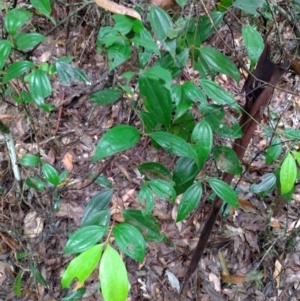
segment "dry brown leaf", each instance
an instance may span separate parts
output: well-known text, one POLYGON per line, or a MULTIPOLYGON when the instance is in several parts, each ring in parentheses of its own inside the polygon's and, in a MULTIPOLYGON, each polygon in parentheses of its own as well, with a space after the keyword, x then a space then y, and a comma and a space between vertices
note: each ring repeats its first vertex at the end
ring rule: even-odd
POLYGON ((73 158, 71 154, 68 151, 64 156, 62 160, 62 162, 66 168, 69 172, 72 172, 73 168, 72 158, 73 158))
POLYGON ((34 238, 38 236, 43 230, 44 225, 43 224, 44 222, 42 218, 38 216, 37 212, 33 211, 35 212, 30 212, 25 216, 24 223, 24 233, 25 237, 30 238, 34 238))
POLYGON ((171 9, 174 10, 174 11, 179 9, 179 7, 174 0, 150 0, 150 4, 152 4, 162 8, 162 9, 167 10, 171 9))
POLYGON ((270 222, 270 226, 274 228, 280 228, 280 222, 276 219, 272 218, 270 222))
POLYGON ((0 262, 0 285, 2 285, 6 278, 6 270, 12 271, 10 270, 12 270, 10 265, 8 263, 1 261, 0 262))
POLYGON ((232 284, 237 284, 235 285, 242 284, 245 280, 245 276, 243 275, 223 275, 222 274, 221 279, 223 283, 232 284))
POLYGON ((56 214, 57 217, 67 217, 73 219, 78 227, 81 223, 81 218, 83 214, 84 210, 85 209, 81 206, 77 204, 68 202, 70 203, 62 202, 64 203, 61 203, 60 209, 56 214))
POLYGON ((213 282, 214 284, 215 290, 218 292, 222 291, 221 290, 221 285, 220 278, 216 275, 212 273, 210 273, 208 277, 210 282, 213 282))
POLYGON ((256 206, 250 202, 246 200, 242 199, 239 199, 240 209, 241 209, 246 212, 252 213, 256 213, 257 212, 256 210, 256 206))
POLYGON ((222 276, 229 276, 229 272, 228 270, 227 263, 223 255, 220 251, 219 249, 218 253, 218 257, 222 268, 222 276))
POLYGON ((280 287, 281 279, 282 266, 279 260, 276 260, 275 263, 275 269, 274 267, 273 277, 276 282, 276 287, 278 288, 280 287))
POLYGON ((103 8, 113 13, 130 16, 139 20, 141 20, 141 16, 138 13, 138 12, 130 8, 124 7, 126 6, 121 5, 109 0, 95 0, 95 3, 102 8, 103 8))

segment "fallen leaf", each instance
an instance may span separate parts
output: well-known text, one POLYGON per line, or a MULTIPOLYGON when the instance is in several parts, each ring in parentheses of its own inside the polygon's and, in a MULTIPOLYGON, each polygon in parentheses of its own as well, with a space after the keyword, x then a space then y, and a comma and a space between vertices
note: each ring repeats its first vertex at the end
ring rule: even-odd
POLYGON ((44 225, 44 220, 40 217, 38 216, 37 212, 33 211, 35 212, 30 212, 25 216, 24 221, 24 233, 25 237, 30 238, 35 238, 43 231, 44 225))
POLYGON ((72 172, 73 168, 73 164, 72 161, 73 157, 72 156, 68 151, 64 156, 62 160, 62 162, 67 170, 70 172, 72 172))
POLYGON ((276 282, 276 287, 278 288, 280 287, 281 279, 282 266, 279 260, 276 260, 275 263, 275 269, 274 267, 273 277, 276 282))

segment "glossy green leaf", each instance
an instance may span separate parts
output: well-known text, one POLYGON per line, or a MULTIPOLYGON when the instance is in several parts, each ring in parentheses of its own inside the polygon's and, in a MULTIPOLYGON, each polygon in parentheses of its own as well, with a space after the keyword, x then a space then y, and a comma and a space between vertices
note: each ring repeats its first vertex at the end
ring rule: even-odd
POLYGON ((114 226, 113 231, 114 237, 118 246, 122 252, 137 261, 141 263, 144 261, 145 253, 146 246, 145 241, 140 231, 135 227, 130 224, 126 223, 122 223, 114 226))
POLYGON ((100 262, 99 273, 100 282, 101 290, 103 297, 105 301, 126 301, 129 291, 129 282, 125 265, 122 259, 116 250, 109 245, 107 245, 100 262))
POLYGON ((280 189, 281 195, 287 194, 288 193, 293 189, 294 185, 297 175, 297 168, 295 160, 292 155, 289 152, 283 161, 283 162, 280 169, 280 189))
POLYGON ((144 39, 140 37, 135 36, 135 37, 131 39, 131 42, 138 46, 143 47, 148 50, 152 51, 156 54, 158 55, 160 54, 159 49, 156 43, 151 39, 144 39))
POLYGON ((43 35, 38 33, 19 33, 15 35, 15 41, 18 49, 21 50, 25 50, 29 48, 31 48, 37 45, 46 39, 47 38, 43 35))
POLYGON ((271 144, 268 148, 266 154, 266 163, 267 165, 272 163, 277 160, 280 155, 281 155, 282 149, 282 144, 280 138, 275 136, 272 140, 271 143, 271 144))
POLYGON ((211 152, 213 141, 213 135, 212 130, 209 124, 210 123, 207 123, 205 119, 203 119, 194 127, 191 138, 191 141, 195 143, 194 148, 197 154, 197 164, 201 170, 205 162, 209 156, 211 152))
POLYGON ((145 97, 143 103, 148 112, 154 116, 156 116, 156 120, 160 123, 164 125, 165 127, 169 127, 171 119, 172 111, 172 101, 170 91, 166 88, 165 88, 164 84, 157 80, 152 79, 144 76, 139 77, 139 83, 140 95, 145 97))
POLYGON ((102 210, 95 212, 90 213, 83 221, 82 219, 81 227, 92 226, 92 225, 99 226, 108 227, 109 225, 110 219, 111 213, 110 215, 110 210, 106 209, 108 210, 102 210))
POLYGON ((21 158, 20 163, 21 165, 26 166, 35 166, 41 163, 41 161, 40 157, 35 155, 30 154, 26 154, 28 155, 25 155, 21 158))
POLYGON ((229 173, 230 174, 237 175, 241 173, 242 171, 242 166, 239 159, 237 155, 231 148, 224 146, 217 146, 213 148, 212 152, 215 160, 219 169, 223 172, 229 173))
POLYGON ((0 54, 1 52, 0 61, 0 69, 1 71, 10 53, 12 45, 11 41, 7 40, 1 40, 0 43, 0 54))
POLYGON ((162 8, 155 6, 151 6, 149 13, 149 19, 151 26, 152 29, 158 40, 163 41, 166 39, 170 30, 173 26, 173 24, 172 20, 168 14, 162 8))
POLYGON ((167 181, 171 181, 172 180, 172 176, 170 172, 166 167, 159 163, 153 162, 147 162, 138 166, 138 169, 141 174, 148 180, 150 179, 150 180, 159 178, 167 181))
POLYGON ((65 297, 60 300, 62 301, 77 301, 81 300, 86 291, 86 288, 84 287, 82 287, 78 289, 77 290, 70 293, 65 297))
POLYGON ((176 196, 176 193, 172 185, 168 182, 160 179, 155 179, 157 180, 152 180, 148 183, 153 192, 159 197, 170 202, 174 204, 176 196))
POLYGON ((151 216, 144 216, 142 212, 142 211, 139 210, 127 209, 122 211, 122 214, 126 223, 129 223, 134 226, 138 228, 143 235, 144 237, 147 241, 151 241, 160 242, 165 241, 165 236, 161 235, 160 232, 159 223, 157 219, 155 217, 151 216))
POLYGON ((121 38, 119 37, 113 44, 106 49, 107 51, 109 63, 109 71, 111 71, 123 63, 130 57, 131 53, 131 47, 127 39, 121 38))
POLYGON ((192 146, 188 144, 185 140, 181 138, 166 132, 154 132, 149 134, 150 137, 157 143, 162 147, 171 153, 175 154, 175 155, 187 157, 192 159, 197 160, 197 155, 192 146))
POLYGON ((182 157, 178 159, 173 175, 173 180, 176 184, 174 188, 175 188, 177 195, 181 194, 182 193, 189 187, 193 184, 195 178, 200 171, 201 169, 198 167, 196 162, 192 159, 184 157, 182 157))
POLYGON ((144 216, 145 215, 149 215, 152 211, 154 207, 154 199, 153 194, 148 185, 144 184, 143 184, 139 193, 138 197, 138 201, 139 205, 145 208, 143 211, 144 216))
POLYGON ((233 2, 233 6, 242 10, 246 12, 254 15, 259 16, 259 13, 257 12, 257 8, 259 8, 263 6, 266 2, 266 0, 253 0, 249 1, 241 0, 236 0, 233 2))
POLYGON ((134 146, 138 142, 140 135, 139 131, 135 128, 131 126, 125 125, 120 125, 108 130, 101 138, 98 143, 92 161, 95 162, 99 160, 117 153, 128 149, 134 146))
POLYGON ((206 97, 200 88, 196 86, 193 82, 187 81, 182 86, 182 91, 191 101, 200 103, 205 102, 206 102, 206 97))
POLYGON ((177 215, 176 222, 182 221, 184 219, 189 215, 191 211, 195 209, 198 205, 201 199, 202 195, 202 188, 201 183, 195 183, 186 190, 182 196, 178 209, 178 213, 177 215))
POLYGON ((226 183, 218 179, 214 178, 208 178, 207 181, 214 192, 224 201, 230 205, 234 207, 238 207, 239 203, 238 202, 238 198, 236 194, 232 188, 226 183))
POLYGON ((92 215, 102 210, 103 210, 107 209, 112 199, 112 190, 106 190, 99 192, 93 196, 86 206, 84 213, 82 217, 82 222, 81 220, 82 225, 88 220, 90 219, 90 215, 92 215))
POLYGON ((190 139, 191 134, 195 126, 195 118, 194 114, 192 110, 188 110, 178 118, 176 118, 177 116, 173 119, 175 119, 169 129, 170 133, 180 137, 184 139, 185 141, 190 139))
POLYGON ((92 226, 88 226, 81 228, 73 233, 69 238, 67 242, 64 250, 64 254, 73 254, 82 252, 93 246, 102 239, 105 234, 107 230, 107 227, 91 225, 92 226))
POLYGON ((226 105, 238 111, 239 112, 241 112, 240 108, 236 100, 231 94, 224 90, 216 83, 210 80, 204 79, 200 79, 200 83, 202 88, 207 95, 207 96, 213 100, 217 103, 222 105, 226 105))
POLYGON ((172 77, 169 71, 169 70, 166 69, 159 66, 154 66, 142 72, 142 75, 147 78, 150 79, 156 80, 158 79, 162 79, 165 83, 170 84, 171 84, 172 80, 172 77))
POLYGON ((273 191, 276 187, 276 175, 273 173, 269 173, 264 175, 263 175, 260 180, 260 183, 254 184, 251 185, 249 191, 257 194, 264 195, 268 193, 272 193, 273 191))
POLYGON ((118 31, 123 35, 127 35, 132 29, 134 25, 134 19, 125 15, 119 15, 115 14, 117 15, 112 15, 113 20, 114 18, 115 24, 114 28, 117 32, 118 31))
POLYGON ((50 0, 30 0, 30 2, 34 8, 49 19, 54 24, 56 24, 56 22, 54 18, 50 15, 51 11, 50 0))
POLYGON ((210 67, 211 68, 216 71, 230 76, 237 82, 239 82, 240 78, 240 74, 238 69, 234 63, 226 56, 219 51, 213 48, 208 46, 205 46, 200 48, 200 53, 203 58, 210 67))
POLYGON ((242 34, 244 41, 248 54, 252 66, 253 66, 257 63, 260 56, 264 48, 264 43, 263 39, 261 35, 254 27, 247 25, 242 27, 242 34))
POLYGON ((16 8, 8 11, 5 15, 4 24, 5 28, 10 35, 15 35, 20 28, 32 17, 32 13, 24 9, 20 8, 16 8))
POLYGON ((52 90, 50 81, 47 75, 43 70, 37 69, 31 73, 29 85, 29 88, 31 95, 35 101, 39 101, 39 99, 43 99, 51 95, 52 90))
POLYGON ((3 78, 3 83, 5 84, 9 82, 9 81, 22 75, 27 71, 34 66, 33 62, 29 61, 25 61, 21 60, 21 61, 16 62, 9 65, 3 78))
POLYGON ((66 85, 70 85, 72 79, 76 79, 89 85, 91 84, 91 82, 87 76, 80 68, 73 66, 72 65, 61 60, 56 60, 55 65, 57 72, 59 78, 62 83, 66 85))
POLYGON ((90 248, 82 253, 78 256, 73 259, 69 264, 62 277, 61 282, 62 287, 65 288, 69 287, 74 278, 77 278, 80 283, 84 283, 84 282, 91 274, 96 267, 101 257, 102 253, 103 246, 101 243, 90 248))
POLYGON ((31 176, 27 178, 25 182, 28 187, 35 189, 39 191, 43 191, 45 188, 44 181, 43 183, 42 179, 37 176, 31 176))
POLYGON ((154 113, 149 113, 144 111, 140 111, 139 114, 140 118, 142 122, 146 132, 152 132, 154 130, 158 123, 158 120, 156 119, 156 115, 152 114, 154 113))
POLYGON ((60 183, 59 180, 59 176, 57 170, 51 165, 47 163, 43 163, 42 166, 42 171, 45 178, 48 182, 55 186, 56 186, 60 183))
POLYGON ((122 96, 122 92, 119 90, 115 88, 111 88, 109 89, 103 89, 98 91, 94 93, 90 96, 90 99, 98 105, 101 106, 108 105, 113 103, 120 99, 122 96))

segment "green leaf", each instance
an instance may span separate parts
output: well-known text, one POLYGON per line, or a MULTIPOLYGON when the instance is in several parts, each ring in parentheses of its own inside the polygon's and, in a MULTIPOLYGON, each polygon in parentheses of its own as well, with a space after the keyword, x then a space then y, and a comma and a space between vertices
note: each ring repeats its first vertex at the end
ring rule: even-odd
POLYGON ((148 183, 153 192, 159 197, 170 202, 174 204, 176 196, 176 193, 172 185, 168 182, 160 179, 155 179, 157 180, 152 180, 148 183))
POLYGON ((37 176, 31 176, 27 178, 25 182, 28 187, 35 189, 39 191, 43 191, 45 189, 44 182, 37 176))
POLYGON ((237 155, 231 148, 224 146, 216 146, 218 147, 214 147, 212 152, 215 160, 219 169, 224 172, 231 174, 236 175, 240 174, 242 171, 242 166, 239 159, 237 155))
POLYGON ((169 127, 171 119, 172 111, 172 101, 170 92, 160 81, 156 80, 143 76, 139 77, 139 83, 140 95, 145 97, 144 102, 143 100, 144 105, 149 113, 156 117, 157 121, 162 124, 166 127, 169 127))
POLYGON ((244 41, 248 54, 251 64, 251 66, 253 66, 257 63, 260 56, 264 48, 264 43, 263 39, 261 35, 256 29, 251 26, 247 25, 242 27, 242 34, 244 41))
POLYGON ((82 219, 81 227, 92 226, 92 225, 99 226, 108 227, 110 220, 110 215, 111 217, 110 210, 106 209, 108 210, 101 210, 97 212, 90 213, 83 221, 82 219))
POLYGON ((292 140, 296 140, 300 139, 300 130, 298 129, 294 129, 290 128, 290 129, 283 130, 281 133, 287 138, 292 140))
POLYGON ((227 105, 232 108, 238 111, 239 112, 241 112, 240 108, 236 100, 231 94, 224 90, 217 84, 214 82, 210 80, 204 79, 200 79, 200 84, 207 96, 213 100, 217 103, 223 105, 227 105))
POLYGON ((251 185, 249 191, 253 193, 260 194, 260 196, 263 192, 263 196, 264 195, 268 193, 272 193, 273 191, 276 187, 276 175, 273 173, 269 173, 262 176, 261 179, 260 183, 251 185))
POLYGON ((131 39, 132 43, 141 47, 143 47, 149 51, 149 50, 154 52, 154 53, 158 55, 160 54, 159 49, 156 43, 151 39, 144 39, 140 37, 135 36, 135 37, 131 39))
POLYGON ((237 208, 238 206, 239 205, 237 196, 233 189, 226 183, 218 179, 214 178, 208 178, 207 181, 214 192, 223 200, 228 204, 232 206, 237 208))
POLYGON ((64 254, 73 254, 82 252, 86 250, 94 245, 102 239, 105 234, 107 230, 107 227, 91 225, 92 226, 88 226, 81 228, 73 233, 69 238, 67 242, 64 250, 64 254))
POLYGON ((18 33, 15 37, 15 41, 18 49, 21 50, 25 50, 29 48, 31 48, 37 45, 46 39, 47 38, 43 35, 38 33, 18 33))
POLYGON ((263 5, 267 2, 264 0, 253 0, 249 1, 241 0, 236 0, 233 2, 233 6, 242 10, 246 12, 254 15, 259 16, 259 13, 257 12, 257 8, 263 7, 263 5))
POLYGON ((10 53, 12 45, 11 41, 7 40, 1 40, 0 43, 0 54, 1 52, 0 61, 0 69, 1 71, 10 53))
POLYGON ((143 211, 143 215, 149 215, 152 211, 154 207, 154 198, 152 192, 149 187, 145 184, 143 184, 139 193, 138 198, 138 202, 140 206, 143 206, 143 203, 145 203, 144 207, 146 208, 143 211))
POLYGON ((22 293, 21 289, 22 287, 22 280, 23 272, 19 272, 17 275, 13 284, 13 290, 14 294, 18 297, 21 297, 22 293))
POLYGON ((292 151, 292 153, 296 160, 298 164, 299 166, 300 164, 300 152, 294 151, 292 151))
POLYGON ((50 15, 51 11, 50 1, 48 0, 30 0, 31 3, 34 8, 49 19, 54 24, 56 24, 55 19, 50 15))
POLYGON ((142 122, 146 132, 152 132, 155 128, 157 126, 158 122, 156 118, 156 115, 153 115, 153 113, 149 113, 144 111, 139 111, 140 118, 142 122))
POLYGON ((40 99, 43 99, 51 95, 52 90, 50 81, 46 73, 39 69, 32 72, 31 75, 30 79, 29 88, 31 95, 36 102, 40 102, 40 99))
POLYGON ((28 155, 25 155, 21 158, 20 163, 21 165, 26 166, 35 166, 41 163, 41 161, 40 157, 35 155, 30 154, 26 154, 28 155))
POLYGON ((198 123, 193 130, 191 138, 191 141, 195 143, 194 148, 197 154, 197 164, 201 170, 205 162, 209 156, 211 152, 213 141, 213 135, 212 130, 209 124, 204 119, 198 123))
POLYGON ((266 163, 267 165, 272 163, 277 160, 280 155, 281 155, 282 149, 282 145, 281 141, 279 137, 274 137, 271 142, 271 144, 268 148, 266 154, 266 163))
POLYGON ((200 88, 196 86, 193 82, 188 81, 184 83, 181 88, 183 93, 188 97, 191 101, 200 103, 205 102, 206 102, 206 97, 200 88))
POLYGON ((109 245, 107 245, 100 262, 99 273, 100 282, 101 290, 103 297, 105 301, 126 301, 128 296, 129 288, 129 282, 127 274, 126 268, 122 259, 116 250, 109 245))
POLYGON ((85 251, 75 258, 70 262, 62 277, 61 282, 62 287, 65 288, 69 287, 73 279, 77 278, 80 283, 84 283, 84 282, 91 274, 96 267, 99 261, 102 254, 103 244, 99 244, 92 247, 85 251))
POLYGON ((70 293, 65 297, 60 300, 62 301, 76 301, 81 300, 81 299, 85 293, 87 288, 83 287, 78 289, 77 290, 70 293))
POLYGON ((172 180, 172 176, 170 172, 166 167, 159 163, 153 162, 147 162, 138 166, 138 169, 141 174, 147 179, 145 180, 150 180, 159 178, 166 181, 170 181, 172 180))
POLYGON ((95 153, 92 159, 93 163, 99 160, 117 153, 128 149, 134 146, 138 142, 140 134, 138 130, 131 126, 125 125, 121 125, 113 128, 109 130, 102 136, 97 145, 95 153))
POLYGON ((5 28, 10 35, 15 35, 18 30, 32 17, 32 13, 24 9, 20 8, 16 8, 8 11, 5 16, 4 24, 5 28))
POLYGON ((162 147, 171 153, 175 154, 175 155, 187 157, 192 159, 197 160, 197 155, 192 146, 188 144, 185 140, 181 138, 166 132, 158 131, 159 132, 154 132, 149 134, 150 137, 157 143, 162 147))
POLYGON ((107 209, 112 199, 112 190, 105 190, 100 192, 99 192, 92 197, 85 209, 81 222, 82 225, 86 223, 90 219, 90 215, 92 215, 102 210, 103 210, 107 209))
POLYGON ((140 210, 127 209, 122 211, 122 214, 126 223, 129 223, 134 226, 138 228, 143 235, 144 237, 147 241, 151 241, 160 242, 165 241, 165 237, 164 236, 160 234, 159 222, 158 221, 155 217, 151 216, 144 216, 140 210))
POLYGON ((126 35, 132 30, 134 23, 134 19, 130 17, 123 15, 113 15, 112 18, 114 19, 115 23, 114 30, 119 31, 122 35, 126 35))
POLYGON ((122 95, 122 92, 119 90, 115 88, 111 88, 109 89, 103 89, 98 91, 94 93, 90 96, 90 99, 98 105, 101 106, 108 105, 113 103, 120 99, 122 95))
POLYGON ((42 166, 42 171, 45 178, 48 182, 55 186, 56 186, 60 183, 59 180, 59 176, 57 170, 51 165, 47 163, 43 163, 42 166))
POLYGON ((59 78, 62 83, 66 85, 70 85, 72 79, 76 79, 89 85, 91 84, 91 82, 84 72, 79 68, 77 67, 72 66, 72 65, 61 60, 56 60, 55 65, 57 72, 59 78))
POLYGON ((151 79, 155 80, 159 79, 163 80, 166 84, 166 85, 170 85, 172 81, 172 77, 169 71, 169 70, 159 66, 154 66, 150 68, 143 71, 141 75, 149 79, 151 79))
POLYGON ((195 178, 200 171, 201 169, 198 167, 196 162, 192 159, 184 157, 182 157, 178 159, 173 175, 173 180, 176 184, 174 188, 175 188, 177 195, 181 194, 182 193, 189 187, 193 184, 195 178))
POLYGON ((168 14, 161 8, 156 6, 151 6, 149 13, 149 19, 151 26, 152 29, 158 40, 163 41, 166 39, 170 30, 173 26, 173 24, 172 20, 168 14))
POLYGON ((195 183, 187 189, 184 193, 182 197, 178 208, 178 212, 177 216, 176 221, 177 222, 181 221, 187 217, 191 211, 195 209, 198 205, 201 199, 202 195, 202 188, 201 183, 195 183))
POLYGON ((182 8, 185 6, 188 1, 189 0, 176 0, 176 3, 182 8))
POLYGON ((294 185, 297 175, 297 168, 295 160, 291 154, 292 153, 288 153, 283 162, 280 169, 280 185, 281 195, 287 194, 288 193, 293 189, 294 185))
POLYGON ((109 63, 109 71, 111 71, 123 63, 130 57, 131 53, 131 47, 127 39, 121 38, 119 37, 113 44, 106 49, 107 51, 109 63))
MULTIPOLYGON (((106 177, 102 176, 97 176, 97 178, 95 179, 95 183, 99 185, 100 186, 107 188, 111 188, 113 187, 112 184, 106 177)), ((88 176, 92 179, 94 179, 95 177, 95 175, 91 174, 93 175, 88 176)))
POLYGON ((114 225, 113 231, 114 237, 118 246, 123 253, 124 253, 135 260, 141 263, 144 261, 146 245, 145 246, 145 241, 140 231, 135 227, 131 225, 126 223, 122 223, 115 226, 114 225))
POLYGON ((37 282, 41 284, 45 287, 49 286, 49 285, 48 281, 44 279, 44 278, 37 268, 36 268, 34 264, 31 263, 30 266, 30 270, 34 278, 37 282))
POLYGON ((217 50, 211 47, 206 46, 200 48, 200 53, 203 58, 210 67, 211 68, 218 72, 231 76, 236 82, 239 82, 240 78, 240 74, 238 69, 234 63, 226 56, 217 50))
MULTIPOLYGON (((3 78, 3 83, 5 84, 9 82, 11 80, 20 76, 34 66, 33 62, 29 61, 22 60, 11 64, 9 65, 3 78)), ((0 50, 1 52, 1 48, 0 50)))

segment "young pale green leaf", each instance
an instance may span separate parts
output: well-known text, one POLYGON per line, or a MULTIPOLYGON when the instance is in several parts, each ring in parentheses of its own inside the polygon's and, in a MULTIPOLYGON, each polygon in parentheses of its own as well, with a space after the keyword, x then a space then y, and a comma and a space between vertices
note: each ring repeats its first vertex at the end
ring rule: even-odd
POLYGON ((52 90, 51 89, 51 84, 49 79, 47 75, 43 70, 37 69, 31 73, 30 81, 29 84, 29 88, 31 95, 35 101, 38 101, 39 99, 43 99, 51 95, 52 90))
POLYGON ((115 225, 113 229, 113 234, 117 244, 121 251, 130 257, 137 261, 141 263, 144 261, 145 253, 146 246, 145 241, 140 231, 135 227, 130 224, 126 223, 115 225))
POLYGON ((169 182, 159 179, 155 179, 157 180, 151 180, 149 183, 149 185, 152 190, 157 196, 174 204, 176 196, 176 192, 173 187, 169 182))
POLYGON ((32 17, 32 13, 24 9, 20 8, 16 8, 8 11, 5 15, 4 24, 5 28, 10 35, 15 35, 20 28, 32 17))
POLYGON ((281 141, 279 137, 274 137, 271 142, 271 144, 268 148, 266 154, 266 163, 267 165, 272 163, 277 160, 280 155, 281 155, 282 149, 282 145, 281 141))
POLYGON ((31 48, 37 45, 46 39, 47 38, 43 35, 38 33, 19 33, 15 35, 15 41, 18 49, 21 50, 25 50, 29 48, 31 48))
POLYGON ((86 250, 94 245, 102 239, 106 232, 107 231, 107 227, 99 226, 91 225, 93 226, 88 226, 81 228, 73 233, 69 238, 67 242, 64 250, 64 254, 73 254, 82 252, 86 250))
POLYGON ((236 194, 232 188, 226 183, 218 179, 214 178, 208 178, 207 181, 214 192, 224 201, 230 205, 237 208, 239 204, 237 195, 236 194))
POLYGON ((82 253, 78 256, 73 259, 69 264, 62 277, 61 282, 62 287, 65 288, 69 287, 74 278, 77 278, 80 283, 83 283, 91 274, 96 267, 99 261, 102 254, 103 244, 99 244, 90 248, 82 253))
POLYGON ((138 142, 140 135, 139 131, 135 128, 131 126, 125 125, 121 125, 113 128, 109 130, 102 136, 97 145, 95 153, 92 159, 93 163, 99 160, 117 153, 128 149, 134 146, 138 142))
POLYGON ((185 140, 175 135, 166 132, 160 131, 156 132, 154 132, 149 134, 149 136, 157 143, 162 147, 171 153, 175 154, 175 155, 187 157, 192 159, 197 160, 197 155, 192 146, 188 144, 185 140))
POLYGON ((222 105, 226 105, 238 111, 239 112, 241 112, 240 108, 235 98, 229 93, 216 83, 210 80, 204 79, 200 79, 200 83, 202 88, 207 95, 207 96, 213 100, 217 103, 222 105))
POLYGON ((47 163, 43 163, 42 166, 42 171, 45 178, 48 182, 55 186, 56 186, 60 183, 59 180, 59 176, 57 170, 51 165, 47 163))
POLYGON ((21 158, 20 163, 21 165, 26 166, 35 166, 41 163, 41 161, 40 157, 35 155, 30 154, 26 154, 28 155, 25 155, 21 158))
POLYGON ((293 189, 294 185, 297 175, 297 168, 295 160, 291 154, 292 153, 288 153, 283 162, 280 169, 280 185, 281 195, 287 194, 288 193, 293 189))
POLYGON ((145 97, 144 102, 143 101, 145 107, 149 113, 156 117, 155 119, 162 124, 167 128, 169 127, 171 119, 172 111, 172 101, 170 92, 159 80, 155 80, 144 76, 140 76, 139 83, 140 95, 145 97))
POLYGON ((105 190, 100 192, 99 192, 92 197, 85 209, 84 213, 82 217, 82 222, 81 220, 82 225, 90 218, 89 216, 103 210, 107 209, 112 199, 112 190, 105 190))
POLYGON ((27 178, 25 182, 28 187, 35 189, 39 191, 43 191, 45 189, 44 182, 43 183, 42 179, 37 176, 31 176, 27 178))
POLYGON ((158 178, 162 179, 166 181, 170 181, 172 180, 172 176, 170 172, 166 167, 159 163, 153 162, 147 162, 138 166, 138 169, 141 174, 148 180, 156 179, 158 178))
POLYGON ((110 215, 111 217, 110 210, 106 209, 107 210, 101 210, 97 212, 94 212, 90 214, 83 220, 82 219, 81 227, 92 226, 92 225, 99 226, 108 227, 110 220, 110 215))
POLYGON ((162 8, 155 6, 151 6, 149 14, 149 18, 152 30, 158 39, 158 40, 163 41, 166 39, 170 30, 173 26, 173 24, 172 20, 168 14, 162 8))
POLYGON ((158 220, 153 216, 144 216, 142 212, 142 211, 139 210, 127 209, 122 211, 122 214, 126 223, 129 223, 138 228, 143 235, 144 237, 147 241, 151 241, 160 242, 165 241, 165 236, 161 235, 160 233, 160 229, 158 220))
POLYGON ((6 61, 10 53, 12 45, 11 41, 7 40, 1 40, 0 43, 0 54, 1 52, 0 59, 0 71, 3 68, 6 61))
POLYGON ((152 211, 154 207, 154 199, 153 194, 149 187, 145 184, 143 184, 139 193, 138 197, 138 201, 139 205, 144 207, 143 213, 145 216, 150 214, 152 211))
POLYGON ((90 99, 98 105, 101 106, 108 105, 113 103, 120 99, 122 95, 122 92, 119 90, 115 88, 110 88, 108 89, 103 89, 98 91, 94 93, 90 96, 90 99))
POLYGON ((247 25, 242 27, 242 34, 244 41, 248 54, 251 64, 251 66, 254 66, 257 62, 264 48, 264 42, 262 37, 260 33, 254 28, 251 26, 247 25))
POLYGON ((211 152, 213 141, 213 135, 212 130, 209 124, 203 119, 195 126, 192 133, 191 140, 192 142, 197 143, 194 145, 194 149, 196 152, 198 157, 197 162, 198 165, 201 170, 205 162, 209 156, 211 152))
MULTIPOLYGON (((34 66, 33 62, 29 61, 22 60, 17 62, 16 62, 9 65, 3 78, 3 83, 5 84, 9 82, 11 80, 20 76, 34 66)), ((1 52, 1 48, 0 50, 1 52)))
POLYGON ((182 221, 184 219, 189 215, 189 213, 197 207, 201 199, 202 195, 202 188, 201 183, 195 183, 186 190, 182 196, 178 209, 178 213, 177 215, 176 222, 182 221))
POLYGON ((219 51, 211 47, 206 46, 200 48, 200 53, 203 58, 210 67, 211 68, 218 72, 231 76, 236 82, 239 82, 240 78, 240 74, 238 69, 234 63, 226 56, 219 51))
POLYGON ((105 301, 126 301, 128 296, 129 288, 129 282, 125 265, 122 259, 116 250, 109 245, 107 245, 100 262, 99 272, 99 276, 101 289, 102 294, 105 301))
POLYGON ((119 37, 113 44, 106 49, 107 51, 109 63, 109 71, 111 71, 123 63, 130 57, 131 53, 131 47, 128 40, 124 38, 119 37))
POLYGON ((77 290, 70 293, 65 297, 60 300, 62 301, 77 301, 81 300, 86 291, 86 288, 84 287, 82 287, 78 289, 77 290))
POLYGON ((178 159, 173 175, 173 180, 176 184, 174 188, 175 188, 177 195, 181 194, 182 193, 189 187, 193 184, 195 178, 200 171, 201 170, 198 166, 196 162, 192 159, 184 157, 182 157, 178 159))
POLYGON ((237 155, 231 148, 224 146, 217 146, 213 148, 212 152, 215 160, 219 169, 224 172, 231 174, 236 175, 240 174, 242 171, 242 166, 239 159, 237 155))
POLYGON ((276 175, 273 173, 269 173, 262 176, 261 179, 260 183, 251 185, 249 191, 253 193, 259 194, 263 193, 265 194, 270 193, 274 192, 273 191, 276 187, 276 180, 277 182, 276 175))

